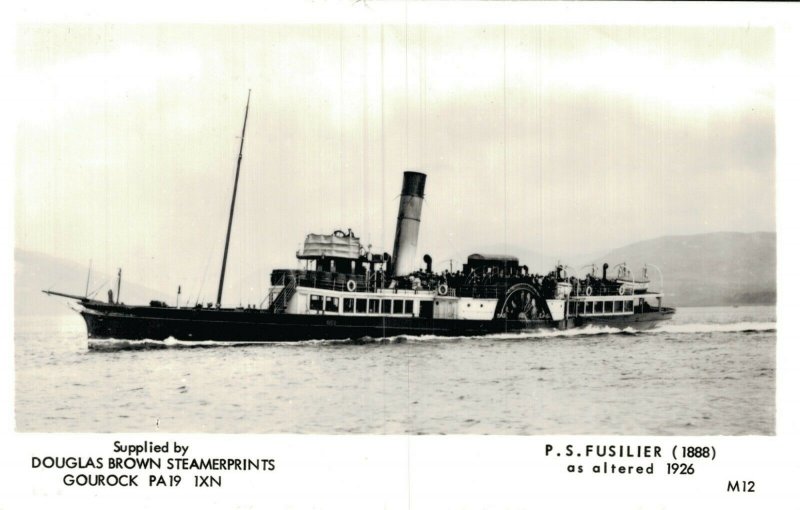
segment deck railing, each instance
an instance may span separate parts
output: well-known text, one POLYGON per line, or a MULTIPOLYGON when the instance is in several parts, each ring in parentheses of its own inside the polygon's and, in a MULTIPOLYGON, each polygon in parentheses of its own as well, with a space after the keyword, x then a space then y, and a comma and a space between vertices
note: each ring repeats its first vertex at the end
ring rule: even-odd
MULTIPOLYGON (((336 273, 321 271, 297 270, 274 270, 271 276, 271 285, 280 286, 290 279, 295 281, 296 286, 337 291, 349 291, 347 284, 351 281, 355 283, 354 292, 375 292, 380 290, 384 292, 394 290, 399 292, 417 291, 434 291, 438 290, 438 285, 429 284, 429 288, 423 287, 416 289, 395 286, 391 287, 391 279, 378 272, 371 273, 368 279, 365 274, 336 273)), ((453 297, 468 297, 475 298, 496 299, 503 296, 512 282, 503 280, 487 284, 478 284, 473 281, 466 282, 460 286, 450 284, 445 295, 453 297)))

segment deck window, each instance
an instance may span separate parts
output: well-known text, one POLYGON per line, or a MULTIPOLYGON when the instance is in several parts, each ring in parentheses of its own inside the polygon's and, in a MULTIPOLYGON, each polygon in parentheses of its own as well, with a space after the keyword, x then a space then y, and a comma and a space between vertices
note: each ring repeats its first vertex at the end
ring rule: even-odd
POLYGON ((576 303, 573 301, 572 300, 569 304, 569 314, 571 315, 575 315, 576 311, 576 303))
POLYGON ((329 296, 325 298, 325 312, 339 312, 339 297, 334 297, 329 296))
POLYGON ((405 308, 404 313, 407 314, 413 314, 413 300, 405 300, 405 308))
POLYGON ((597 314, 602 314, 603 312, 603 302, 601 301, 598 301, 594 302, 594 313, 597 314))
POLYGON ((391 312, 391 300, 382 300, 381 309, 381 313, 386 314, 392 313, 391 312))
POLYGON ((580 304, 580 314, 582 315, 591 314, 592 312, 592 302, 586 302, 580 304))
POLYGON ((403 300, 394 300, 393 303, 393 313, 396 314, 402 314, 403 312, 403 300))
POLYGON ((631 300, 626 300, 624 306, 624 311, 627 312, 632 312, 633 310, 633 301, 631 300))
POLYGON ((367 299, 357 299, 356 302, 356 312, 359 313, 367 313, 367 299))
POLYGON ((371 314, 375 314, 379 312, 380 302, 380 300, 374 299, 370 299, 369 302, 369 313, 371 314))
POLYGON ((323 307, 322 305, 323 301, 322 300, 322 296, 316 295, 310 295, 309 308, 311 310, 317 311, 321 311, 323 307))
POLYGON ((623 312, 623 301, 615 301, 614 304, 614 311, 615 313, 619 313, 623 312))
POLYGON ((354 301, 356 301, 352 298, 345 298, 343 302, 343 312, 346 313, 353 313, 354 311, 354 301))
POLYGON ((420 301, 420 307, 419 316, 423 318, 433 318, 433 307, 434 309, 433 301, 420 301))
POLYGON ((604 313, 613 313, 613 302, 611 301, 606 301, 604 307, 604 313))

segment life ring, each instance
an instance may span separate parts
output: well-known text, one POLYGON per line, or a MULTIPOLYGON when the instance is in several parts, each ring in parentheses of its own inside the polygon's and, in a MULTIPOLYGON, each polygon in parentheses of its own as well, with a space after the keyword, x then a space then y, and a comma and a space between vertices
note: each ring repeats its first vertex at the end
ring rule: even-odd
POLYGON ((346 286, 346 287, 349 292, 353 292, 356 290, 357 286, 356 282, 351 279, 347 281, 346 286))
POLYGON ((590 296, 591 296, 593 291, 591 286, 587 286, 587 287, 585 290, 585 295, 590 296))
POLYGON ((447 295, 448 291, 448 285, 443 283, 438 286, 437 291, 439 295, 443 296, 447 295))
POLYGON ((624 286, 620 286, 618 290, 619 295, 623 295, 625 294, 625 290, 624 286))

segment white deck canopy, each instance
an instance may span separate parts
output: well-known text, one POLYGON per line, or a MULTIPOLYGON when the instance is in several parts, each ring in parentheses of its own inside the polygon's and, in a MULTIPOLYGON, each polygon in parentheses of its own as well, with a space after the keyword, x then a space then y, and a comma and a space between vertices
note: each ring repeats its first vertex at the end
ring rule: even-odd
POLYGON ((310 234, 306 237, 302 251, 297 254, 298 258, 315 258, 320 257, 339 258, 358 259, 360 254, 361 246, 359 238, 355 236, 352 232, 345 233, 341 231, 337 231, 330 235, 310 234))

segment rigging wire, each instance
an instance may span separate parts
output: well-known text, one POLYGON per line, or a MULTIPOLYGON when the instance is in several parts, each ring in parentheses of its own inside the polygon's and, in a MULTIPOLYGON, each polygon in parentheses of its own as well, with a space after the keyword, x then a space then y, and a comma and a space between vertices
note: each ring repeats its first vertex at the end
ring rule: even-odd
POLYGON ((344 164, 344 118, 343 114, 344 106, 344 63, 343 50, 344 40, 343 25, 339 25, 339 50, 340 64, 339 68, 340 74, 339 105, 339 148, 340 198, 340 224, 344 225, 345 209, 345 187, 344 164))
POLYGON ((95 290, 87 294, 91 298, 93 298, 98 293, 100 289, 106 285, 110 280, 106 279, 103 283, 98 286, 95 290))
POLYGON ((369 163, 368 140, 368 71, 368 60, 367 43, 368 33, 366 24, 362 26, 362 75, 363 80, 362 89, 362 111, 363 115, 362 126, 362 180, 363 192, 362 215, 362 232, 367 232, 368 210, 368 167, 369 163))
MULTIPOLYGON (((195 305, 200 304, 200 298, 202 294, 207 276, 211 258, 213 257, 220 245, 220 239, 215 239, 212 244, 212 246, 208 253, 200 285, 195 300, 195 305)), ((217 201, 217 212, 219 213, 214 215, 215 218, 222 217, 226 205, 224 201, 217 201)), ((225 185, 228 192, 226 195, 230 195, 232 193, 233 183, 228 181, 225 185)))
MULTIPOLYGON (((503 25, 503 175, 504 197, 503 211, 504 237, 504 251, 508 254, 508 200, 507 155, 508 151, 507 136, 507 56, 506 25, 503 25)), ((504 261, 504 270, 505 268, 506 263, 504 261)))
POLYGON ((210 263, 210 260, 214 251, 215 250, 209 250, 209 251, 202 278, 195 301, 196 306, 200 301, 200 296, 202 292, 210 263))

